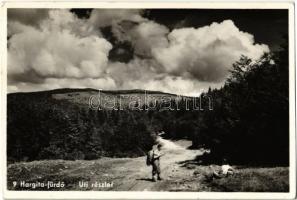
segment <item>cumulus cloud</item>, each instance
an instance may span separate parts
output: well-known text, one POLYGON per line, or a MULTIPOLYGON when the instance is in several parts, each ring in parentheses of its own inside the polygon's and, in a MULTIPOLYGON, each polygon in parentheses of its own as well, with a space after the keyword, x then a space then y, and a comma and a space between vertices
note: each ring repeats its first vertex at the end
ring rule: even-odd
POLYGON ((117 38, 117 42, 129 41, 133 45, 136 55, 145 57, 149 57, 151 54, 151 49, 158 46, 167 44, 167 40, 166 36, 169 32, 167 27, 154 22, 146 18, 142 17, 144 11, 139 9, 97 9, 92 11, 88 23, 96 27, 100 28, 110 26, 112 31, 113 36, 117 38))
POLYGON ((171 93, 187 95, 195 96, 199 95, 202 91, 207 91, 209 87, 218 88, 222 86, 223 82, 218 83, 202 82, 198 80, 187 77, 177 76, 173 76, 167 73, 162 71, 159 63, 153 59, 144 59, 136 58, 128 63, 111 63, 107 71, 107 75, 113 79, 118 89, 139 89, 139 88, 147 90, 161 91, 171 93))
POLYGON ((95 29, 92 25, 88 23, 84 20, 78 18, 75 14, 71 13, 68 9, 53 9, 55 10, 42 9, 38 10, 34 9, 12 9, 12 12, 8 8, 8 13, 14 13, 12 17, 8 14, 8 37, 21 32, 25 32, 27 29, 34 28, 41 31, 45 30, 45 29, 53 31, 58 31, 67 30, 74 34, 79 36, 84 37, 91 35, 101 35, 100 29, 95 29), (30 17, 26 17, 27 14, 30 17))
POLYGON ((152 53, 152 49, 162 47, 167 47, 168 41, 166 36, 169 32, 168 28, 162 25, 156 23, 152 21, 147 21, 139 23, 135 23, 128 21, 121 21, 123 22, 113 25, 113 32, 119 41, 127 41, 131 42, 137 55, 145 57, 151 57, 152 53))
POLYGON ((49 31, 43 32, 33 29, 31 30, 14 36, 10 42, 10 50, 8 54, 8 72, 12 74, 21 72, 25 73, 32 70, 40 76, 49 77, 74 77, 78 78, 85 77, 97 77, 102 74, 107 65, 107 58, 108 52, 111 48, 111 46, 106 40, 95 37, 79 38, 75 36, 68 31, 58 32, 54 33, 49 31), (34 37, 34 41, 28 40, 29 37, 34 37))
POLYGON ((254 44, 254 39, 251 34, 240 31, 231 20, 227 20, 220 23, 214 23, 209 26, 198 28, 187 28, 175 29, 168 35, 169 43, 169 47, 153 48, 153 54, 155 59, 162 64, 166 72, 173 75, 187 76, 195 78, 201 81, 214 82, 220 82, 224 80, 228 74, 228 70, 231 68, 233 63, 240 58, 241 55, 245 55, 253 59, 258 59, 264 52, 268 52, 269 50, 268 46, 263 44, 254 44))
POLYGON ((143 56, 136 58, 127 64, 119 63, 110 64, 108 71, 116 82, 119 88, 129 89, 130 88, 139 88, 151 90, 159 90, 167 92, 192 95, 201 93, 200 90, 207 91, 209 87, 216 88, 223 86, 224 82, 228 75, 233 63, 239 59, 241 55, 245 55, 255 60, 261 57, 263 53, 269 51, 268 46, 263 44, 255 44, 253 36, 251 34, 240 31, 231 20, 227 20, 220 23, 214 23, 209 26, 198 28, 185 28, 175 29, 169 33, 167 28, 152 21, 137 23, 130 23, 126 21, 118 24, 115 29, 118 30, 117 39, 125 41, 130 41, 134 46, 137 55, 147 55, 145 60, 143 56))
MULTIPOLYGON (((10 92, 43 90, 67 87, 78 88, 87 87, 101 89, 138 89, 157 90, 165 92, 189 95, 198 95, 202 90, 206 91, 209 87, 218 88, 223 85, 233 63, 239 59, 242 54, 256 60, 265 52, 269 51, 268 46, 263 44, 255 44, 253 35, 240 31, 230 19, 222 22, 198 28, 179 28, 171 31, 165 26, 142 17, 142 10, 132 9, 128 10, 116 9, 97 9, 92 11, 89 19, 81 19, 68 10, 48 10, 46 16, 38 17, 37 22, 25 21, 18 19, 19 13, 11 13, 8 24, 8 34, 11 36, 8 43, 8 83, 10 92), (116 42, 129 42, 133 48, 134 55, 131 60, 126 63, 109 61, 109 54, 113 47, 109 41, 101 34, 100 29, 109 25, 116 42)), ((125 54, 125 48, 113 49, 120 54, 125 54)))
MULTIPOLYGON (((21 74, 24 76, 32 76, 34 73, 36 78, 44 78, 44 82, 51 80, 47 78, 60 78, 60 80, 69 78, 84 79, 83 85, 88 85, 86 80, 94 81, 87 78, 99 78, 103 76, 108 63, 108 54, 112 47, 108 41, 97 34, 91 34, 90 30, 80 26, 81 21, 70 12, 63 10, 51 10, 49 13, 49 18, 41 23, 39 28, 31 26, 27 26, 18 22, 12 22, 12 27, 18 27, 18 31, 9 39, 8 62, 8 70, 9 78, 13 80, 21 74)), ((58 83, 64 83, 66 82, 56 81, 58 83)), ((62 84, 61 87, 66 85, 62 84)))

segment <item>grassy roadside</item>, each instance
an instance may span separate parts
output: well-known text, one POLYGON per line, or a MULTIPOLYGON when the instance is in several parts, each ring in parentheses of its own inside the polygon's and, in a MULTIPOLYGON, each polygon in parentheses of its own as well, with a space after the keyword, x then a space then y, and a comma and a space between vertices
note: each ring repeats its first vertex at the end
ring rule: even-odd
MULTIPOLYGON (((200 192, 204 191, 208 192, 212 191, 219 192, 289 192, 289 167, 243 167, 235 166, 236 172, 233 176, 220 179, 211 179, 212 168, 216 169, 220 166, 212 165, 213 167, 194 164, 187 165, 176 165, 176 167, 166 173, 165 180, 154 186, 153 183, 148 182, 154 191, 185 191, 200 192)), ((132 159, 127 159, 103 158, 98 160, 90 161, 79 160, 75 161, 51 160, 16 163, 8 166, 8 189, 13 190, 26 190, 26 188, 17 187, 13 187, 13 181, 42 182, 52 181, 56 182, 60 181, 65 183, 65 188, 50 188, 49 190, 90 190, 90 188, 82 188, 78 187, 78 181, 92 181, 95 176, 102 182, 114 182, 118 184, 125 183, 127 174, 133 173, 133 171, 127 170, 126 175, 117 171, 125 166, 137 163, 132 159)), ((48 190, 44 187, 30 190, 48 190)), ((113 190, 110 188, 102 188, 102 190, 113 190)), ((137 176, 134 181, 137 181, 137 176)))
POLYGON ((213 191, 236 192, 243 192, 241 191, 250 192, 289 192, 289 171, 287 167, 275 167, 273 168, 247 168, 237 169, 237 172, 232 176, 220 179, 216 179, 209 182, 209 184, 213 191))
MULTIPOLYGON (((8 181, 7 186, 9 190, 53 190, 91 190, 91 187, 79 188, 79 181, 91 181, 94 176, 99 176, 101 182, 110 182, 118 178, 124 178, 122 177, 115 177, 113 173, 113 165, 117 166, 126 163, 128 159, 121 158, 117 159, 101 158, 103 159, 90 161, 80 160, 73 161, 57 160, 50 160, 27 162, 22 162, 9 165, 7 171, 7 177, 8 181), (57 187, 53 187, 49 189, 45 187, 30 188, 28 189, 20 186, 21 181, 24 181, 32 183, 41 182, 46 183, 50 181, 55 183, 62 182, 64 183, 65 187, 61 188, 57 187), (12 186, 14 181, 18 183, 16 187, 12 186)), ((107 190, 109 188, 102 188, 103 190, 107 190)))

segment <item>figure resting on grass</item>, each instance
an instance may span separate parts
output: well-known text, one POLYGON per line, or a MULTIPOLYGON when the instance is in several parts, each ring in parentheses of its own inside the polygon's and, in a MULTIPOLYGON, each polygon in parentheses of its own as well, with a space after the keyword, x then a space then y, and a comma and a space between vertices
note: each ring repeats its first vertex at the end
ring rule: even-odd
POLYGON ((213 172, 213 178, 223 178, 234 174, 235 170, 229 165, 226 159, 223 159, 222 165, 220 170, 216 171, 215 169, 213 172))

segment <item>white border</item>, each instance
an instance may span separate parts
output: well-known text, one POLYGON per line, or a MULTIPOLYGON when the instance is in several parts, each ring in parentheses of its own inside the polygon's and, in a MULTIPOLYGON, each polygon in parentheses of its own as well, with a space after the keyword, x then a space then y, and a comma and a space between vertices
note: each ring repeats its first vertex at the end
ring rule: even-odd
POLYGON ((295 131, 296 123, 296 118, 295 95, 296 89, 295 55, 297 55, 295 51, 295 30, 294 3, 290 2, 249 2, 201 2, 197 3, 190 0, 186 2, 175 1, 161 2, 156 2, 156 0, 151 0, 151 2, 143 2, 139 1, 129 2, 118 2, 114 1, 102 2, 81 2, 77 1, 51 2, 45 2, 41 0, 36 0, 33 2, 27 1, 19 2, 13 1, 0 3, 0 34, 1 38, 0 43, 0 62, 2 67, 0 68, 1 80, 1 102, 0 113, 2 114, 0 118, 1 138, 1 152, 4 162, 1 163, 1 171, 3 175, 3 183, 4 188, 3 192, 5 199, 292 199, 296 197, 296 144, 296 136, 295 131), (289 86, 290 92, 289 96, 290 106, 290 172, 290 193, 271 193, 249 192, 238 192, 234 193, 220 192, 119 192, 115 191, 111 192, 93 191, 46 191, 42 192, 36 191, 8 191, 6 183, 6 127, 6 102, 7 80, 7 49, 6 47, 7 43, 6 39, 7 33, 7 8, 132 8, 204 8, 227 9, 254 9, 258 8, 265 9, 289 9, 289 86))

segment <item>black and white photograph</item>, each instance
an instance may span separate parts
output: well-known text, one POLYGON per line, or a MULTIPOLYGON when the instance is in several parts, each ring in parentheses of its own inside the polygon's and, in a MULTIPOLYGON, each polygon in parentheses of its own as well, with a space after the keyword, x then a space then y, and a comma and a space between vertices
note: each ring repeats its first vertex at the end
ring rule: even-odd
POLYGON ((290 100, 294 93, 291 77, 295 67, 290 65, 291 45, 294 41, 290 34, 289 8, 179 8, 170 6, 157 8, 97 8, 38 8, 7 8, 7 59, 6 74, 7 78, 6 109, 6 142, 6 191, 50 191, 151 192, 194 193, 205 192, 209 193, 220 192, 230 194, 239 192, 287 194, 293 191, 290 176, 296 174, 291 170, 292 142, 290 134, 295 134, 290 127, 296 125, 291 119, 295 102, 290 100))

